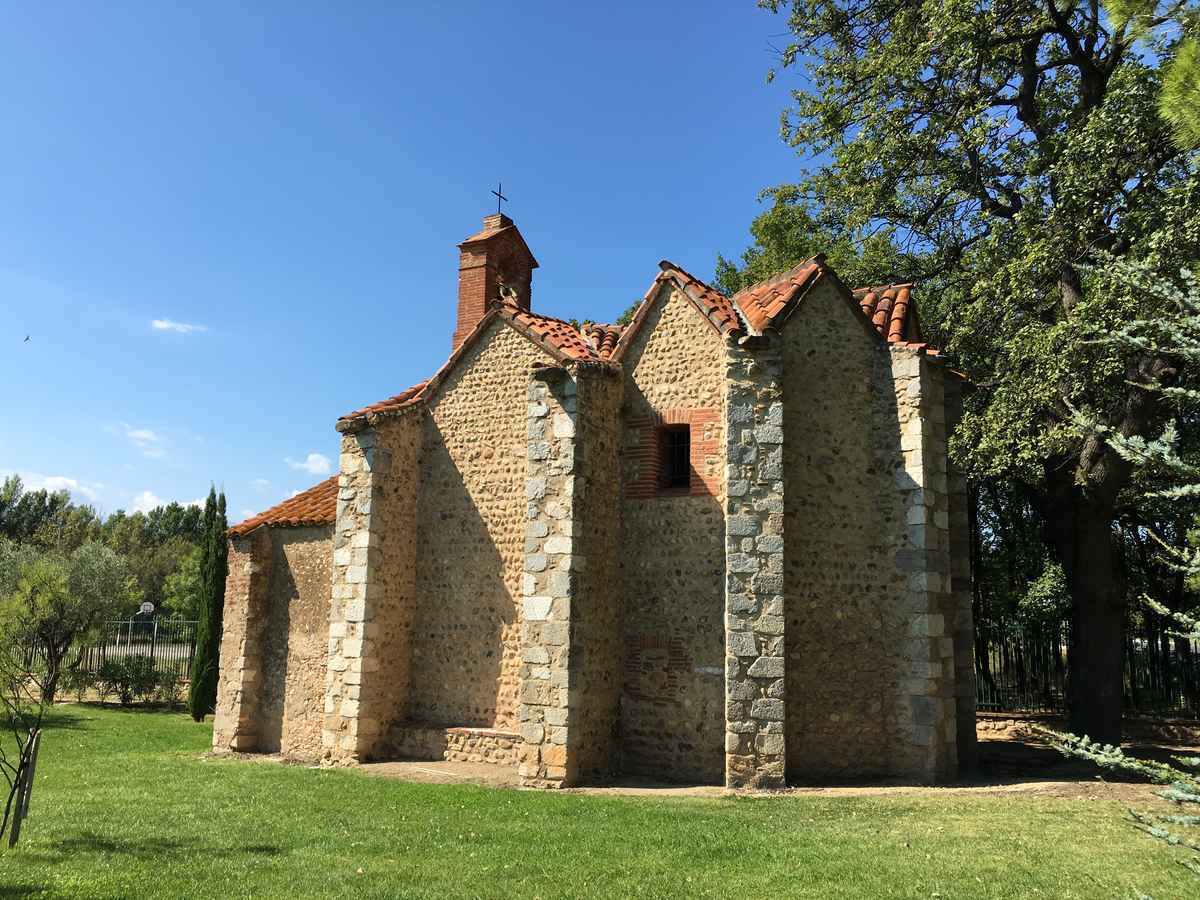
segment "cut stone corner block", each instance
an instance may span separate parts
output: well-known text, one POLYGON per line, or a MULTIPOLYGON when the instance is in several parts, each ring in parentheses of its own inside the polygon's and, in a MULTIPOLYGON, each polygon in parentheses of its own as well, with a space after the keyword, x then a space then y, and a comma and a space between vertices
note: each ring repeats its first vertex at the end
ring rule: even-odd
POLYGON ((783 528, 784 524, 783 419, 779 342, 766 336, 744 347, 732 345, 727 348, 726 459, 726 484, 738 483, 739 491, 726 491, 726 586, 725 609, 726 653, 726 716, 725 783, 731 788, 778 789, 786 784, 784 602, 783 528))
POLYGON ((223 614, 224 627, 219 651, 218 686, 214 713, 212 747, 215 752, 247 752, 256 749, 257 739, 256 729, 259 695, 255 682, 262 661, 263 635, 268 613, 267 595, 272 559, 271 537, 268 528, 261 527, 248 534, 231 537, 228 544, 228 567, 223 614))
POLYGON ((521 604, 521 667, 519 777, 525 787, 554 788, 569 786, 576 781, 576 768, 568 739, 572 709, 580 699, 570 697, 572 609, 579 583, 581 557, 575 552, 576 522, 580 509, 576 485, 577 439, 577 385, 571 372, 557 367, 538 367, 531 372, 528 387, 527 426, 528 437, 524 571, 521 604))

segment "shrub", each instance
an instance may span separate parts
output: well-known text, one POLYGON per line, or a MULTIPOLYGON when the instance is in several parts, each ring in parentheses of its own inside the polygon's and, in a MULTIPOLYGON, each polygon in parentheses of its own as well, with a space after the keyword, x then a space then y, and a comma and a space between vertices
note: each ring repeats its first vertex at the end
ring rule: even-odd
POLYGON ((104 682, 110 691, 116 693, 122 705, 129 706, 136 699, 143 702, 152 697, 158 684, 158 677, 152 660, 148 656, 138 655, 106 660, 98 674, 98 680, 104 682))
POLYGON ((178 675, 170 672, 163 672, 158 674, 155 692, 155 699, 174 711, 180 705, 182 698, 182 682, 178 675))
POLYGON ((62 689, 73 694, 77 702, 82 702, 89 689, 94 686, 95 677, 92 673, 79 669, 65 669, 60 678, 59 684, 62 689))

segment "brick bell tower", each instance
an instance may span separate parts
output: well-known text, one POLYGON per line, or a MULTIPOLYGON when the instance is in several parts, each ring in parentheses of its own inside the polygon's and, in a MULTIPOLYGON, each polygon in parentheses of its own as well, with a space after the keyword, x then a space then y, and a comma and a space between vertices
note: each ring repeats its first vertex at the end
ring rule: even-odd
POLYGON ((538 264, 513 221, 501 212, 483 217, 484 229, 459 243, 460 257, 457 319, 451 348, 455 351, 492 306, 501 302, 501 286, 520 308, 530 310, 532 271, 538 264))

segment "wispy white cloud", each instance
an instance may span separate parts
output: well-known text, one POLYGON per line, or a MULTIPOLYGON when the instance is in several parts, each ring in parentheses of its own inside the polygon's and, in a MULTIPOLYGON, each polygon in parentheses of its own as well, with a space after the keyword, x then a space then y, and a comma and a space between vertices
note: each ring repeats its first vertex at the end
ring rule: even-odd
POLYGON ((125 436, 138 448, 144 457, 151 459, 158 459, 166 455, 162 436, 149 428, 138 428, 126 423, 120 423, 125 436))
POLYGON ((264 491, 270 488, 271 483, 268 479, 262 478, 256 478, 251 481, 252 486, 259 491, 264 491))
POLYGON ((308 454, 303 461, 297 461, 285 457, 285 461, 293 470, 304 471, 314 475, 322 475, 329 474, 331 470, 331 460, 320 453, 313 452, 308 454))
POLYGON ((147 489, 135 496, 131 507, 132 511, 145 513, 156 507, 163 505, 163 501, 151 491, 147 489))
POLYGON ((289 497, 294 497, 302 493, 304 491, 300 489, 296 489, 296 490, 291 491, 289 497))
POLYGON ((199 499, 197 499, 183 503, 182 505, 186 507, 195 507, 202 508, 205 504, 206 501, 204 497, 199 499))
POLYGON ((208 330, 207 326, 190 323, 178 322, 168 319, 155 319, 151 321, 151 325, 155 330, 182 333, 204 332, 208 330))
POLYGON ((252 517, 256 515, 255 511, 248 509, 242 509, 240 514, 244 520, 252 517))

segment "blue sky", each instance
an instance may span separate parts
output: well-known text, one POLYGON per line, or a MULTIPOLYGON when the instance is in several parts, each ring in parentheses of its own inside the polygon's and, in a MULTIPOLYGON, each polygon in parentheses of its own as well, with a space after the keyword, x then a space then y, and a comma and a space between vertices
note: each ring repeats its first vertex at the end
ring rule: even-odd
POLYGON ((708 278, 718 253, 739 254, 762 187, 796 178, 800 163, 776 136, 790 78, 765 85, 771 45, 783 43, 784 22, 746 2, 697 3, 341 4, 25 3, 0 10, 0 116, 7 125, 0 146, 0 386, 0 472, 20 472, 31 486, 65 486, 104 512, 203 497, 212 481, 225 488, 233 521, 312 485, 337 461, 336 417, 428 377, 447 356, 455 311, 457 242, 477 230, 502 179, 512 215, 541 264, 534 281, 534 308, 551 315, 610 320, 644 292, 664 256, 708 278))

